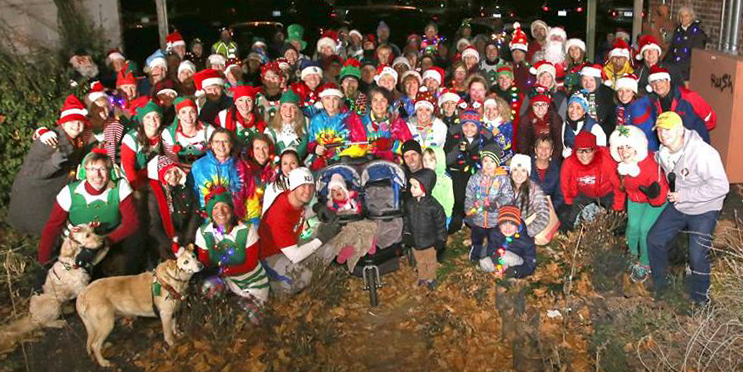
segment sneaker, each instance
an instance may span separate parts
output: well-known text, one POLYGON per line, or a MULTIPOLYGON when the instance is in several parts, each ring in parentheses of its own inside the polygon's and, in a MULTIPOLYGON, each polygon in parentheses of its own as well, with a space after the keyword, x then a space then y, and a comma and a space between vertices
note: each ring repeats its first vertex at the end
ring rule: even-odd
POLYGON ((426 285, 426 280, 422 279, 418 279, 417 284, 418 287, 422 287, 422 286, 426 285))
POLYGON ((436 280, 430 280, 426 283, 429 290, 435 290, 437 284, 436 280))
POLYGON ((630 273, 630 278, 635 282, 642 283, 646 281, 649 276, 650 272, 649 266, 644 266, 636 263, 633 267, 630 273))

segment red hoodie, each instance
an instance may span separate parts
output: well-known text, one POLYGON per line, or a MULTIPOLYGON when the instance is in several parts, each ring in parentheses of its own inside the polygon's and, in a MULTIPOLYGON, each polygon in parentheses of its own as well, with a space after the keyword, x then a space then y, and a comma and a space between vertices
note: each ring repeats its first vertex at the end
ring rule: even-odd
POLYGON ((574 198, 581 194, 593 198, 598 198, 603 197, 612 192, 614 193, 614 202, 613 209, 617 211, 623 211, 624 207, 626 195, 620 190, 620 182, 617 170, 617 164, 610 155, 609 150, 605 147, 597 147, 594 159, 590 164, 586 165, 581 164, 577 157, 577 151, 564 161, 561 171, 561 186, 566 204, 572 205, 574 198))
POLYGON ((665 203, 668 191, 668 185, 663 171, 654 159, 653 153, 649 152, 645 159, 639 162, 640 174, 634 177, 628 175, 622 176, 624 184, 625 191, 630 200, 637 203, 649 203, 653 206, 658 207, 665 203), (638 188, 641 186, 649 187, 654 182, 658 182, 660 186, 660 192, 658 196, 652 200, 648 200, 648 197, 638 188))

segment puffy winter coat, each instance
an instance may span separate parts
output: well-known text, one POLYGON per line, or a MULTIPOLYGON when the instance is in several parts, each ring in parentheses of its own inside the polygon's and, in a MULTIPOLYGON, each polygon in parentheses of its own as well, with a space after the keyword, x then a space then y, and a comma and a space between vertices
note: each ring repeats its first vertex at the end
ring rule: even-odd
POLYGON ((572 153, 572 149, 575 139, 579 132, 584 131, 593 133, 596 138, 596 141, 599 146, 606 146, 607 142, 607 136, 600 125, 591 117, 587 113, 583 119, 576 123, 576 127, 575 131, 570 125, 570 119, 566 120, 562 128, 563 149, 562 156, 565 158, 569 157, 572 153))
POLYGON ((674 32, 673 37, 665 60, 676 62, 679 66, 684 80, 689 80, 690 70, 691 56, 693 48, 699 48, 704 49, 708 39, 700 24, 700 20, 695 20, 690 26, 685 29, 679 25, 674 32))
POLYGON ((655 123, 656 115, 652 102, 649 96, 645 95, 635 99, 626 105, 620 104, 616 106, 617 125, 632 125, 636 126, 642 130, 648 140, 648 149, 653 152, 658 150, 659 142, 657 134, 653 129, 655 123))
POLYGON ((446 219, 444 209, 429 192, 434 189, 436 182, 436 176, 435 172, 429 169, 423 169, 412 174, 410 178, 418 180, 423 187, 426 194, 420 198, 411 197, 405 204, 404 231, 407 240, 411 242, 413 247, 418 250, 423 250, 433 247, 442 248, 446 243, 447 238, 446 219))
MULTIPOLYGON (((506 238, 497 228, 493 236, 496 241, 495 247, 504 247, 508 251, 512 252, 522 258, 524 262, 518 266, 509 267, 506 271, 507 274, 515 278, 524 278, 529 276, 535 271, 537 264, 537 259, 536 246, 532 238, 523 231, 524 222, 522 220, 521 229, 517 238, 515 235, 510 242, 506 242, 506 238)), ((489 243, 485 255, 491 257, 494 263, 498 263, 497 248, 491 248, 489 243)))
POLYGON ((580 194, 593 198, 598 198, 606 196, 610 193, 614 193, 614 202, 613 209, 619 211, 624 210, 625 199, 626 195, 620 190, 620 182, 617 171, 617 164, 610 155, 608 149, 604 147, 597 147, 593 160, 589 165, 584 165, 577 159, 577 153, 573 153, 570 157, 564 160, 561 172, 561 186, 566 204, 572 205, 575 198, 580 194))
POLYGON ((498 169, 495 176, 487 176, 480 170, 470 178, 467 184, 464 210, 470 224, 480 227, 487 228, 497 227, 498 210, 501 206, 513 203, 513 193, 510 178, 504 170, 498 169))
MULTIPOLYGON (((688 129, 696 131, 706 143, 710 143, 710 139, 708 130, 712 127, 716 126, 716 115, 705 101, 696 93, 680 87, 672 86, 671 90, 666 98, 671 100, 669 111, 675 112, 682 118, 684 126, 688 129), (699 106, 699 112, 697 112, 696 106, 699 106), (705 117, 709 122, 705 122, 705 117)), ((653 92, 650 96, 653 103, 656 117, 664 112, 661 102, 662 98, 653 92)))
POLYGON ((446 158, 443 149, 439 147, 431 147, 436 156, 436 166, 435 170, 436 176, 436 182, 433 190, 432 195, 441 205, 444 209, 447 218, 451 216, 453 208, 454 202, 453 186, 451 177, 446 173, 446 158))
MULTIPOLYGON (((528 196, 514 193, 514 198, 515 204, 521 209, 521 214, 525 220, 534 215, 536 216, 532 222, 526 226, 528 235, 532 237, 544 230, 547 226, 549 222, 550 214, 549 206, 547 198, 538 183, 530 182, 528 196)), ((522 189, 526 186, 522 185, 522 189)))

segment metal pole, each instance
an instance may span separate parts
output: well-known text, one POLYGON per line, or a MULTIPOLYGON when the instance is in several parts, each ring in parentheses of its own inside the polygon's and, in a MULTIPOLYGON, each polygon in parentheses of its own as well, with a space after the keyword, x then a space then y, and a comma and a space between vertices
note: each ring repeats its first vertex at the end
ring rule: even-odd
POLYGON ((740 18, 742 2, 741 0, 733 0, 732 2, 734 7, 733 12, 731 15, 731 21, 729 26, 730 32, 730 53, 736 55, 738 54, 738 41, 740 22, 740 18))
POLYGON ((642 24, 643 4, 643 0, 634 0, 633 16, 632 33, 631 37, 630 44, 632 44, 632 40, 637 40, 639 36, 642 31, 642 24))
POLYGON ((160 44, 160 48, 164 51, 166 48, 166 38, 169 31, 168 24, 168 20, 167 5, 166 0, 155 0, 158 22, 158 27, 160 44))
POLYGON ((588 0, 587 4, 587 8, 586 15, 587 16, 586 29, 587 56, 589 61, 593 61, 595 56, 596 44, 596 29, 597 7, 597 0, 588 0))
POLYGON ((721 8, 721 13, 719 29, 718 45, 717 50, 722 52, 725 44, 726 35, 727 35, 725 24, 726 20, 725 16, 726 14, 726 10, 727 0, 723 0, 721 8))

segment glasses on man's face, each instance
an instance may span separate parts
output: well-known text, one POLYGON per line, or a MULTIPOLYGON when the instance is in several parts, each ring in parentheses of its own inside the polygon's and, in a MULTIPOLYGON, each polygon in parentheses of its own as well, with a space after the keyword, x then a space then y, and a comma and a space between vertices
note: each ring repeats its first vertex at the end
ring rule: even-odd
POLYGON ((588 148, 584 148, 586 149, 578 149, 577 152, 579 154, 590 154, 594 152, 594 149, 588 148))
POLYGON ((104 174, 109 170, 105 167, 85 167, 86 171, 90 173, 99 173, 104 174))
POLYGON ((537 108, 546 108, 550 105, 549 104, 541 102, 539 103, 535 103, 533 106, 537 108))

